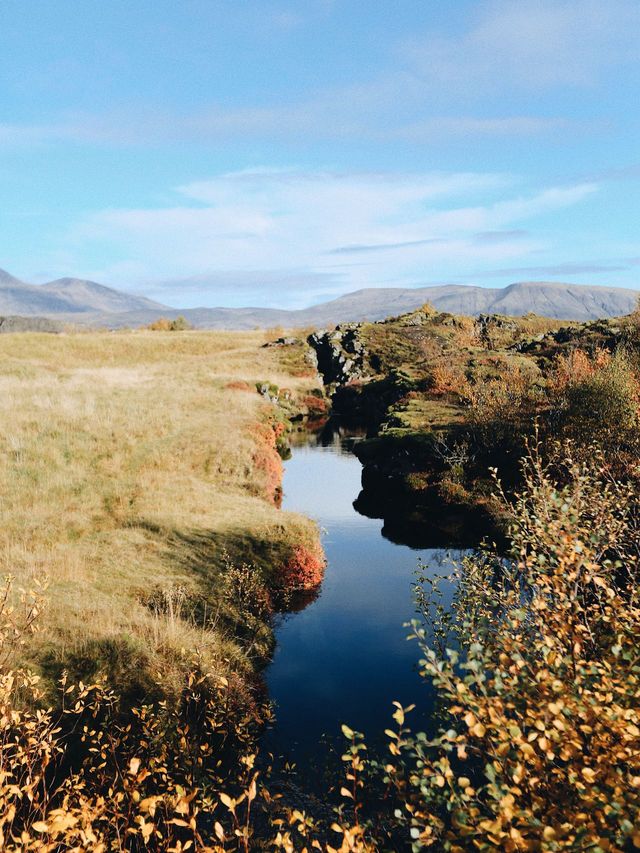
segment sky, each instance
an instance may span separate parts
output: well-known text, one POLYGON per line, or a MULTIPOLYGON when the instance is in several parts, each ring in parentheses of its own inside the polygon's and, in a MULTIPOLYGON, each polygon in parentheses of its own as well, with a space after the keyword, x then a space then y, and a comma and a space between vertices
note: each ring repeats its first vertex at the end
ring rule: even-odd
POLYGON ((37 283, 64 276, 88 278, 180 307, 252 305, 299 308, 361 288, 454 283, 501 287, 514 281, 545 280, 640 288, 640 0, 233 0, 1 0, 0 5, 0 266, 19 278, 37 283))

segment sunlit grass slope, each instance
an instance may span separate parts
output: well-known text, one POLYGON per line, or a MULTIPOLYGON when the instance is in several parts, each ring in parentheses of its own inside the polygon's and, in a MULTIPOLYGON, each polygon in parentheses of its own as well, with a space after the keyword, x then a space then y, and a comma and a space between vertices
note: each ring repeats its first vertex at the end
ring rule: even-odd
POLYGON ((123 693, 143 694, 151 690, 158 674, 167 691, 176 689, 196 650, 216 672, 235 676, 241 690, 257 659, 269 648, 270 632, 258 617, 248 629, 247 612, 255 614, 240 577, 229 571, 229 563, 254 562, 251 581, 268 588, 274 565, 302 542, 312 542, 316 534, 310 521, 278 510, 270 496, 279 462, 268 442, 273 409, 256 391, 256 382, 265 381, 302 392, 315 382, 288 353, 286 363, 277 349, 262 348, 264 333, 170 332, 146 331, 58 335, 22 334, 0 336, 0 461, 1 491, 0 556, 3 573, 15 575, 18 585, 29 586, 34 576, 48 575, 50 583, 42 630, 26 653, 51 678, 69 666, 73 675, 88 677, 104 669, 123 693))

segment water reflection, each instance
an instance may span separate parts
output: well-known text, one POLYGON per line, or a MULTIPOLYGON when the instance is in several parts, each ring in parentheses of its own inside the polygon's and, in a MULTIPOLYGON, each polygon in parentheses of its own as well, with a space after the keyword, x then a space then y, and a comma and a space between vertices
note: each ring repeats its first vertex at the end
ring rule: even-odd
POLYGON ((323 530, 323 542, 328 562, 325 578, 318 598, 301 611, 284 618, 277 630, 277 650, 267 673, 268 692, 276 704, 276 725, 266 736, 265 747, 304 766, 319 761, 321 736, 336 733, 343 721, 375 741, 389 724, 392 700, 420 705, 415 722, 427 726, 433 698, 417 673, 418 645, 406 639, 408 631, 402 626, 415 615, 411 586, 419 558, 434 574, 446 573, 452 560, 444 551, 412 548, 385 540, 381 535, 382 521, 359 515, 352 505, 360 490, 361 465, 347 447, 358 436, 337 432, 324 432, 305 445, 295 448, 291 460, 286 463, 283 509, 299 512, 316 519, 323 530))

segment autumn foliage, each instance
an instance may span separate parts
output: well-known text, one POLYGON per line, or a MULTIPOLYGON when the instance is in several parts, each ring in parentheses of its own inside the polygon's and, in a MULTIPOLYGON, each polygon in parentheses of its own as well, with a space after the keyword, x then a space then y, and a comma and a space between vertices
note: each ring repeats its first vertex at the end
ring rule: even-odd
POLYGON ((302 403, 306 408, 310 417, 317 417, 326 416, 329 410, 329 406, 327 402, 324 398, 312 395, 305 395, 302 399, 302 403))
POLYGON ((312 589, 320 584, 324 576, 325 562, 323 554, 319 544, 315 547, 298 545, 292 549, 291 555, 283 567, 280 574, 280 582, 283 588, 290 590, 307 590, 312 589))
POLYGON ((577 348, 567 353, 560 354, 555 358, 549 381, 550 389, 557 392, 563 392, 568 387, 590 379, 600 371, 608 366, 611 362, 612 356, 607 350, 599 348, 591 355, 582 349, 577 348))
POLYGON ((284 425, 278 424, 261 423, 254 425, 253 429, 255 440, 255 448, 253 456, 254 467, 262 476, 263 484, 263 492, 267 499, 275 505, 279 505, 281 500, 283 468, 282 461, 277 448, 277 440, 284 430, 284 425))
POLYGON ((433 607, 433 595, 427 595, 425 610, 437 642, 427 643, 428 630, 417 630, 425 646, 424 674, 433 681, 445 708, 445 721, 437 737, 430 742, 407 738, 400 746, 411 758, 397 778, 408 808, 407 818, 422 846, 439 845, 448 850, 621 850, 640 845, 640 667, 637 651, 640 611, 638 579, 637 505, 633 486, 611 481, 595 447, 590 464, 580 464, 564 459, 562 485, 534 452, 526 466, 526 486, 513 508, 512 549, 508 562, 489 552, 465 561, 459 573, 453 619, 433 607))
POLYGON ((430 392, 436 396, 441 396, 449 394, 456 394, 462 396, 468 395, 470 388, 469 383, 461 366, 456 364, 441 362, 435 364, 431 370, 430 377, 430 392))

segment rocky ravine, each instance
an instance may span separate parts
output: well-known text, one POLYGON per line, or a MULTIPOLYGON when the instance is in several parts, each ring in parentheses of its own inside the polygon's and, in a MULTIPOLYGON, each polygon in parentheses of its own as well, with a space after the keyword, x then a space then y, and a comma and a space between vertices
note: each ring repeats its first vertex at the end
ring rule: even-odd
POLYGON ((638 346, 628 336, 635 334, 632 317, 568 324, 537 317, 516 318, 497 315, 463 316, 423 309, 376 323, 344 323, 331 330, 316 331, 308 339, 332 402, 332 414, 345 425, 366 427, 367 439, 356 444, 355 453, 363 464, 363 490, 356 505, 364 514, 385 519, 384 533, 422 546, 472 546, 486 535, 497 536, 497 519, 490 468, 499 465, 501 477, 507 488, 515 486, 519 476, 522 448, 517 435, 501 437, 499 446, 487 447, 470 420, 470 398, 506 376, 542 388, 557 356, 579 348, 589 353, 601 349, 612 352, 621 346, 638 346))

